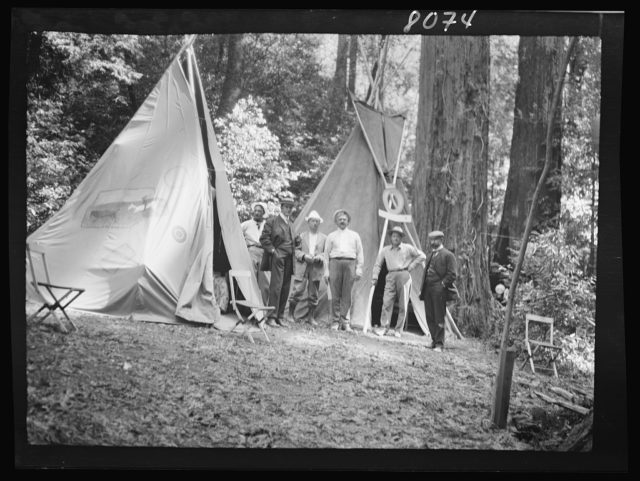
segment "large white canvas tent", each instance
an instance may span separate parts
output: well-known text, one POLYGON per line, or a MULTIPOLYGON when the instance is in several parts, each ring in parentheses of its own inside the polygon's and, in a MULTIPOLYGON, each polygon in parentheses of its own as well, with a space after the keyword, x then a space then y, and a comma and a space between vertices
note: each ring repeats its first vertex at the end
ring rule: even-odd
MULTIPOLYGON (((358 232, 362 240, 364 255, 363 277, 354 285, 352 293, 351 323, 366 330, 380 317, 380 300, 385 282, 379 282, 375 292, 371 297, 371 281, 373 265, 379 250, 381 239, 388 244, 389 240, 385 233, 394 223, 386 223, 380 212, 389 210, 382 199, 386 191, 393 193, 403 205, 396 205, 397 214, 406 216, 410 215, 406 192, 400 179, 394 179, 399 160, 405 119, 400 115, 388 115, 352 98, 357 115, 357 123, 335 160, 305 205, 295 221, 295 230, 298 234, 306 229, 305 218, 312 210, 316 210, 324 220, 320 227, 320 231, 327 234, 336 229, 333 219, 334 212, 338 209, 346 209, 351 215, 350 229, 358 232)), ((420 264, 412 273, 412 288, 409 299, 416 319, 424 334, 428 333, 423 302, 418 299, 424 269, 420 264)), ((322 287, 317 314, 327 316, 330 309, 326 286, 322 287)), ((418 236, 413 223, 400 224, 407 234, 406 242, 413 242, 420 248, 418 236)), ((306 304, 302 302, 297 306, 296 317, 305 316, 306 304)), ((387 271, 383 268, 380 279, 387 271)))
MULTIPOLYGON (((252 271, 251 262, 242 234, 237 213, 216 141, 192 47, 192 36, 130 121, 61 209, 27 239, 30 249, 45 254, 52 283, 84 288, 85 292, 70 305, 73 309, 153 321, 173 323, 183 320, 211 324, 219 320, 220 312, 214 293, 214 270, 223 274, 231 268, 252 271)), ((243 297, 255 304, 262 304, 256 278, 237 279, 243 297)), ((39 300, 31 284, 32 274, 27 270, 27 297, 39 300)), ((43 268, 34 262, 35 271, 43 268)), ((42 278, 43 272, 36 272, 36 277, 42 278)))

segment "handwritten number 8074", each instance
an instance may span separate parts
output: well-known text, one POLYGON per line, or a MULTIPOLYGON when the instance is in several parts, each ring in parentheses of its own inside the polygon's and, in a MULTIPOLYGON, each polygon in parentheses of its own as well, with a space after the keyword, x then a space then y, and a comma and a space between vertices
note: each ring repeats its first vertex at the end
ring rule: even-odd
MULTIPOLYGON (((435 27, 438 22, 439 18, 438 12, 432 11, 425 15, 422 21, 422 28, 425 30, 429 30, 435 27)), ((443 18, 442 23, 444 32, 447 32, 450 26, 457 23, 456 16, 456 12, 447 11, 442 13, 443 18)), ((403 29, 404 33, 409 33, 412 27, 419 22, 421 15, 419 11, 413 10, 409 16, 408 22, 403 29)), ((465 26, 465 30, 471 26, 471 22, 477 10, 474 10, 470 13, 463 13, 460 18, 460 23, 465 26)))

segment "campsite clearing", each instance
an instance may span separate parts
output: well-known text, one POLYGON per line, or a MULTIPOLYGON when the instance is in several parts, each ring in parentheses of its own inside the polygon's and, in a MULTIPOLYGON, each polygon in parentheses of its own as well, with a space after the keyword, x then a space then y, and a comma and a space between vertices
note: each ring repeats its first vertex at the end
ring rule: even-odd
POLYGON ((60 333, 45 323, 26 325, 27 427, 28 443, 61 445, 295 448, 404 448, 516 450, 553 449, 583 416, 541 400, 532 390, 548 392, 551 386, 567 388, 569 381, 593 394, 592 382, 538 376, 516 369, 512 390, 509 430, 499 431, 487 425, 498 355, 475 339, 451 340, 443 354, 427 349, 428 337, 410 333, 399 339, 296 325, 287 329, 270 329, 271 345, 258 333, 254 345, 243 334, 230 334, 213 328, 138 322, 74 312, 72 317, 79 331, 60 333), (518 431, 514 419, 529 427, 527 433, 518 431))

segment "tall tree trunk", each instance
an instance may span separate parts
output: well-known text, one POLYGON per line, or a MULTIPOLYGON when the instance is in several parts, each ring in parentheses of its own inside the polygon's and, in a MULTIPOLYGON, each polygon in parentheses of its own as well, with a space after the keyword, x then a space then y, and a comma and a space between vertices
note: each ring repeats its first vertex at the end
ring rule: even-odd
POLYGON ((351 35, 349 42, 349 62, 348 83, 348 87, 351 92, 355 94, 356 84, 357 55, 358 45, 358 35, 351 35))
POLYGON ((488 323, 491 296, 489 284, 486 228, 487 224, 488 204, 487 196, 488 136, 489 37, 459 37, 423 36, 421 50, 415 168, 412 184, 413 190, 413 211, 422 213, 414 218, 421 243, 426 249, 428 232, 436 229, 445 232, 445 245, 454 252, 458 261, 458 287, 461 299, 456 309, 456 321, 471 334, 478 334, 484 331, 488 323))
MULTIPOLYGON (((522 237, 532 196, 544 165, 547 120, 555 85, 559 72, 563 49, 563 37, 526 37, 522 36, 520 40, 518 52, 518 65, 519 79, 516 87, 513 132, 510 155, 510 163, 502 216, 495 248, 495 260, 501 264, 508 264, 510 256, 510 248, 514 247, 514 240, 522 237)), ((559 220, 561 195, 560 172, 561 165, 562 109, 558 108, 553 125, 552 158, 551 171, 541 194, 540 203, 534 219, 533 230, 558 226, 559 220)))
POLYGON ((221 91, 221 96, 216 115, 217 118, 222 117, 232 111, 241 94, 242 64, 243 60, 242 39, 242 34, 230 34, 228 37, 227 50, 228 56, 225 77, 221 91))
POLYGON ((591 199, 590 232, 589 255, 587 271, 587 275, 595 275, 596 259, 595 254, 596 250, 595 239, 596 215, 596 186, 597 166, 595 156, 592 161, 591 178, 591 199))
POLYGON ((31 32, 28 37, 27 50, 27 58, 28 78, 30 79, 37 75, 39 71, 40 65, 40 54, 42 43, 42 32, 31 32))
POLYGON ((339 123, 345 109, 347 97, 347 68, 349 48, 349 36, 340 34, 338 39, 336 63, 331 94, 331 113, 330 117, 332 126, 336 126, 339 123))

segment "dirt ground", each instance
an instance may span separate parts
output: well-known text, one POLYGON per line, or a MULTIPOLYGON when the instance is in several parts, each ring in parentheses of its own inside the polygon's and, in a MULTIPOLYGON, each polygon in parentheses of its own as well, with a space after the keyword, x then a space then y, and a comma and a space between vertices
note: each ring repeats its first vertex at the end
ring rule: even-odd
POLYGON ((440 354, 428 348, 429 338, 412 332, 399 339, 361 333, 334 332, 325 327, 312 328, 301 324, 285 329, 268 328, 271 344, 259 333, 254 333, 255 345, 244 335, 206 327, 147 323, 75 313, 71 317, 79 330, 63 334, 48 323, 27 324, 27 433, 29 444, 104 446, 249 447, 294 448, 396 448, 526 450, 552 450, 583 416, 560 406, 543 402, 533 391, 548 392, 548 386, 579 387, 593 394, 592 379, 553 378, 543 374, 534 376, 516 365, 511 393, 509 429, 492 429, 489 421, 498 354, 475 339, 447 340, 447 348, 440 354))

